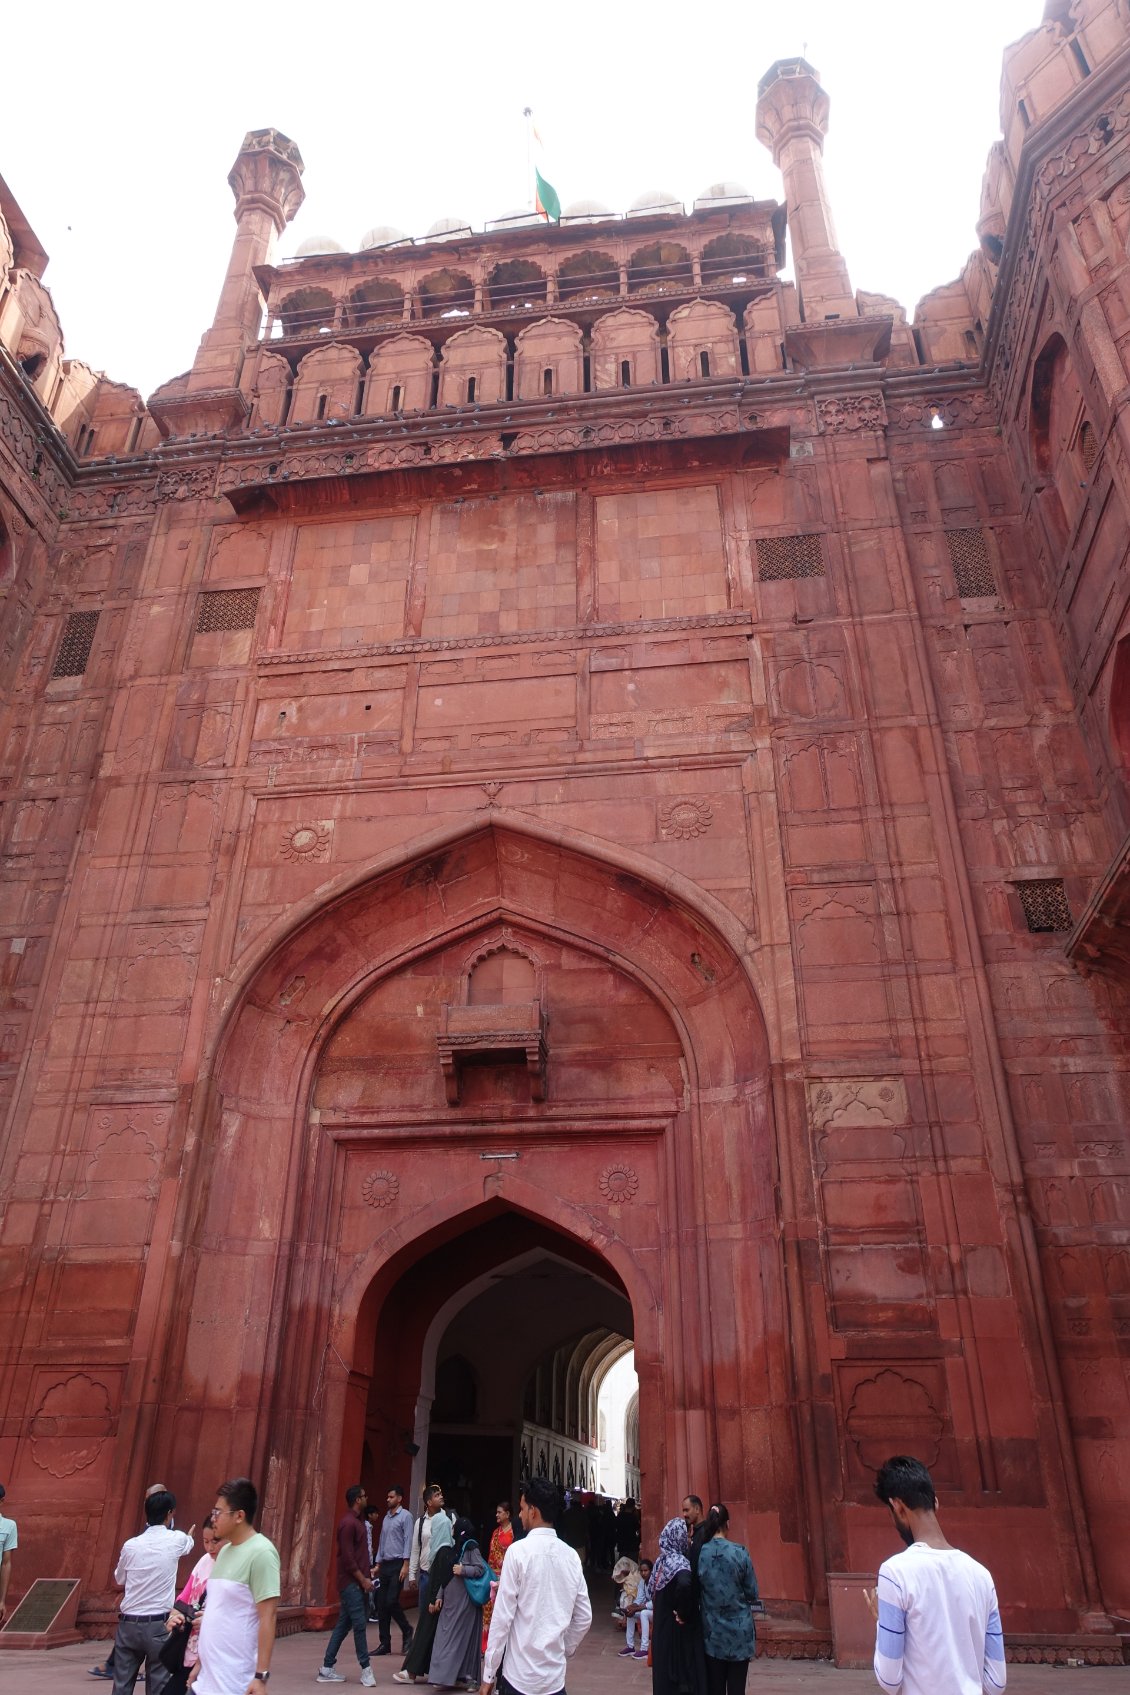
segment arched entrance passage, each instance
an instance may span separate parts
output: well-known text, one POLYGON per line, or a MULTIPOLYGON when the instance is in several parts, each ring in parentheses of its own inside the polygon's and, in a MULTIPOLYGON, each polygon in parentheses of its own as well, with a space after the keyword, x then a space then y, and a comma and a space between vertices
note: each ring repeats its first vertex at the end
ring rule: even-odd
POLYGON ((778 1166, 765 1027, 750 975, 751 943, 734 918, 675 875, 585 843, 496 818, 317 901, 236 992, 200 1127, 199 1210, 187 1267, 194 1286, 178 1354, 180 1407, 189 1407, 202 1481, 251 1463, 268 1481, 268 1518, 287 1548, 286 1591, 296 1600, 324 1593, 329 1534, 342 1486, 361 1465, 380 1311, 408 1267, 463 1235, 484 1206, 510 1210, 586 1247, 612 1270, 630 1299, 640 1395, 644 1511, 652 1527, 687 1488, 724 1497, 762 1548, 767 1592, 800 1598, 810 1593, 776 1200, 778 1166), (249 1170, 256 1172, 255 1204, 246 1206, 249 1170))
MULTIPOLYGON (((467 1512, 485 1528, 499 1499, 514 1498, 522 1475, 542 1473, 569 1487, 596 1489, 599 1454, 595 1398, 603 1368, 631 1346, 633 1319, 628 1293, 610 1266, 592 1249, 539 1220, 524 1217, 496 1201, 479 1208, 460 1235, 412 1260, 380 1302, 372 1360, 356 1359, 354 1383, 367 1381, 361 1475, 375 1499, 393 1482, 411 1480, 412 1501, 426 1479, 442 1482, 449 1505, 467 1512)), ((343 1470, 355 1465, 356 1433, 349 1431, 343 1444, 343 1470)))

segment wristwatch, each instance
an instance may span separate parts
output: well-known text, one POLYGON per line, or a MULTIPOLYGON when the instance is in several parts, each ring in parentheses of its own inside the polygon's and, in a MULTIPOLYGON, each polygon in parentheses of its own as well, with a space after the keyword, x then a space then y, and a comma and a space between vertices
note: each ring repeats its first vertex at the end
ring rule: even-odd
POLYGON ((253 1680, 264 1684, 268 1683, 271 1675, 269 1671, 264 1671, 256 1670, 253 1676, 253 1680))

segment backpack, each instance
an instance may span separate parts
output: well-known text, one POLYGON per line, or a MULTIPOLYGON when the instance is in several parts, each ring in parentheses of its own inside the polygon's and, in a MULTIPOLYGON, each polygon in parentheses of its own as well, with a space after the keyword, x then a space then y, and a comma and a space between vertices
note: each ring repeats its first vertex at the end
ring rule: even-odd
MULTIPOLYGON (((463 1580, 467 1595, 475 1606, 484 1606, 489 1599, 493 1575, 489 1567, 485 1565, 480 1576, 474 1577, 464 1575, 463 1580)), ((461 1551, 460 1560, 468 1547, 479 1545, 469 1540, 461 1551)))

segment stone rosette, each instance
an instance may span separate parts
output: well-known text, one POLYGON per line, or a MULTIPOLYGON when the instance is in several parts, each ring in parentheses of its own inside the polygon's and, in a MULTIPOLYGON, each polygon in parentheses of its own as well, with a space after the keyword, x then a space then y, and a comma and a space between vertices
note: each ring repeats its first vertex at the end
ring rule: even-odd
POLYGON ((713 820, 713 810, 706 801, 695 798, 682 798, 661 804, 659 810, 659 820, 661 832, 665 837, 684 840, 696 838, 708 832, 713 820))
POLYGON ((639 1177, 635 1170, 628 1164, 613 1164, 603 1168, 598 1180, 598 1186, 603 1197, 610 1202, 623 1202, 630 1201, 638 1191, 639 1177))
POLYGON ((281 856, 296 863, 327 858, 330 842, 330 831, 319 823, 298 823, 284 832, 279 849, 281 856))
POLYGON ((363 1180, 361 1188, 364 1201, 373 1208, 382 1209, 390 1206, 397 1200, 400 1185, 398 1177, 392 1172, 386 1169, 371 1171, 363 1180))

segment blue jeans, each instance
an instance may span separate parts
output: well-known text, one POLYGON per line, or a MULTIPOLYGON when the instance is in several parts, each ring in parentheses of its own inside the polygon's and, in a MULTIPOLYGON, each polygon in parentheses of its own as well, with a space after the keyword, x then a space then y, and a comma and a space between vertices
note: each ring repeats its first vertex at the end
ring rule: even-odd
POLYGON ((339 1649, 352 1628, 357 1659, 362 1669, 368 1667, 370 1660, 367 1632, 367 1598, 359 1583, 355 1581, 348 1584, 341 1593, 339 1617, 330 1638, 324 1657, 324 1666, 334 1667, 339 1649))

